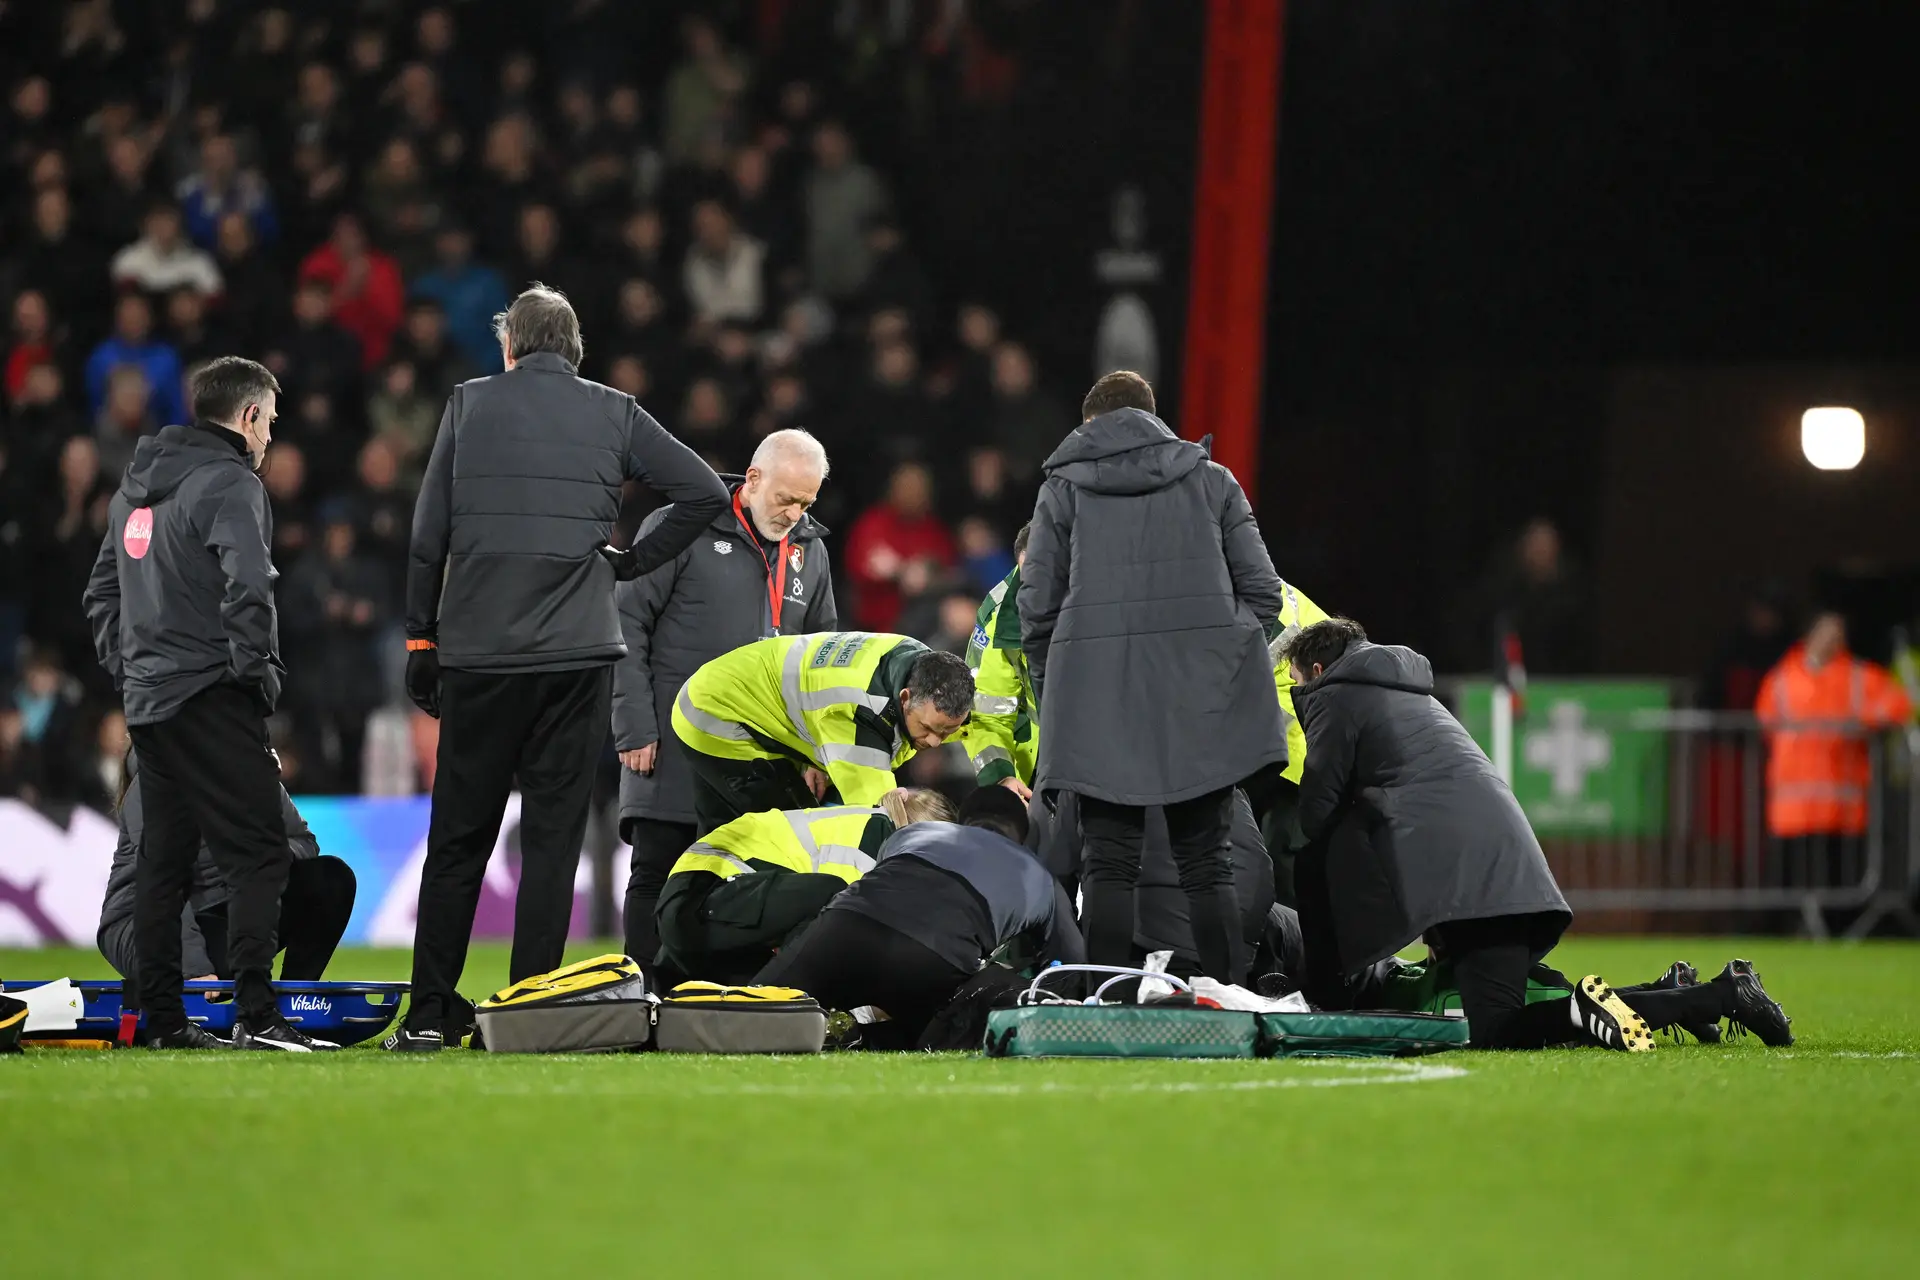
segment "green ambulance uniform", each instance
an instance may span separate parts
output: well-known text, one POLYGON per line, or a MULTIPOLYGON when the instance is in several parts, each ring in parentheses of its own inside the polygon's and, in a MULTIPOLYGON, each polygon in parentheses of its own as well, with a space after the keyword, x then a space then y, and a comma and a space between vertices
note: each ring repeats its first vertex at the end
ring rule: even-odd
POLYGON ((1283 602, 1279 620, 1282 632, 1270 645, 1276 689, 1282 714, 1286 724, 1288 763, 1281 776, 1297 786, 1303 774, 1306 752, 1306 737, 1295 712, 1292 696, 1293 683, 1289 663, 1279 656, 1285 643, 1304 628, 1329 619, 1330 615, 1320 608, 1290 583, 1282 580, 1283 602))
POLYGON ((1021 625, 1017 606, 1020 570, 1018 566, 982 600, 966 657, 975 681, 974 711, 963 740, 980 786, 995 785, 1012 776, 1030 787, 1033 782, 1038 741, 1038 730, 1027 663, 1021 647, 1021 625))
POLYGON ((671 717, 675 734, 688 749, 697 784, 695 798, 704 830, 741 814, 782 807, 801 785, 800 771, 810 765, 826 772, 841 802, 870 806, 897 785, 893 772, 917 750, 905 733, 898 697, 916 660, 930 650, 910 637, 886 633, 834 632, 764 639, 741 647, 705 664, 680 688, 671 717))
POLYGON ((749 980, 795 930, 811 921, 838 892, 874 866, 879 847, 895 828, 882 809, 859 805, 751 813, 717 828, 688 849, 672 867, 655 913, 662 945, 659 962, 687 977, 724 982, 749 980))

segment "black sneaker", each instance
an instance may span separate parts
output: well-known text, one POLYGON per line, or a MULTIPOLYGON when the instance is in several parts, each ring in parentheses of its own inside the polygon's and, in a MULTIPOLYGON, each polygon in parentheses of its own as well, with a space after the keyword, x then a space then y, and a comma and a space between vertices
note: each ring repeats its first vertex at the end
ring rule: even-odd
POLYGON ((1651 1052, 1655 1047, 1654 1037, 1644 1021, 1598 975, 1587 975, 1576 984, 1570 1007, 1572 1023, 1592 1041, 1608 1049, 1632 1052, 1651 1052))
MULTIPOLYGON (((1648 985, 1652 990, 1676 990, 1700 985, 1697 970, 1689 962, 1677 961, 1659 979, 1648 985)), ((1675 1024, 1702 1043, 1719 1043, 1723 1036, 1718 1020, 1708 1021, 1692 1021, 1675 1024)))
POLYGON ((1790 1028, 1791 1021, 1780 1005, 1765 992, 1759 976, 1749 961, 1734 958, 1714 981, 1731 983, 1734 995, 1734 1010, 1727 1020, 1735 1032, 1750 1032, 1771 1047, 1793 1046, 1795 1040, 1790 1028))
POLYGON ((444 1047, 445 1037, 440 1030, 415 1031, 408 1028, 403 1024, 395 1029, 382 1043, 382 1049, 390 1052, 413 1053, 437 1053, 444 1047))
POLYGON ((311 1037, 285 1021, 276 1017, 255 1029, 244 1019, 236 1020, 232 1047, 241 1050, 271 1050, 302 1053, 339 1050, 340 1046, 332 1042, 311 1037))
POLYGON ((146 1047, 155 1049, 176 1050, 230 1049, 234 1047, 231 1043, 218 1037, 196 1024, 188 1023, 184 1028, 150 1037, 146 1047))

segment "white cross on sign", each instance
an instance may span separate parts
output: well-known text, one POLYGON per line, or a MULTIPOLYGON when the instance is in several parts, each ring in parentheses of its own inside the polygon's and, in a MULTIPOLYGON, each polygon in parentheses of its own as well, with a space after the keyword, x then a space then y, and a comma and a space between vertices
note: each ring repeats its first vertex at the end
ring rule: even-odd
POLYGON ((1610 734, 1585 728, 1585 706, 1574 701, 1558 701, 1550 707, 1547 716, 1551 728, 1525 733, 1524 758, 1528 768, 1549 772, 1552 776, 1552 790, 1556 797, 1567 799, 1578 798, 1584 793, 1586 778, 1590 772, 1606 767, 1611 762, 1612 742, 1610 734))

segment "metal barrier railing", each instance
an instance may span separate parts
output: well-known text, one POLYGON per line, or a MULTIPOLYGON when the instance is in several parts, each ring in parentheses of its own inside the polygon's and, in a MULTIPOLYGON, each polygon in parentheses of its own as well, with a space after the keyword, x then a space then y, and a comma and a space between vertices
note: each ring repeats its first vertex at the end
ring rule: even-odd
POLYGON ((1825 936, 1831 914, 1858 913, 1845 925, 1848 936, 1864 936, 1887 918, 1920 935, 1912 904, 1920 885, 1920 786, 1914 785, 1920 756, 1914 733, 1867 732, 1852 724, 1795 725, 1828 741, 1839 770, 1867 758, 1866 785, 1853 792, 1864 805, 1864 823, 1855 814, 1816 823, 1808 831, 1785 833, 1769 817, 1767 770, 1770 732, 1752 714, 1675 710, 1646 710, 1589 717, 1589 727, 1608 732, 1645 771, 1634 783, 1641 801, 1636 829, 1579 834, 1556 828, 1548 815, 1530 812, 1561 887, 1575 911, 1697 912, 1701 913, 1798 912, 1808 933, 1825 936))

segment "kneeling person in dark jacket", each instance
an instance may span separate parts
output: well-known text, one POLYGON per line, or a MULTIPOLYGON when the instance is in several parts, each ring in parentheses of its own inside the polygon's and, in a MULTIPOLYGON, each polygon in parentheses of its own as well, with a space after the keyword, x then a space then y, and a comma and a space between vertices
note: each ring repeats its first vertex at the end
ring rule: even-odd
POLYGON ((1351 1007, 1350 978, 1424 935, 1451 961, 1475 1048, 1537 1048, 1565 1042, 1570 1027, 1607 1048, 1649 1051, 1654 1042, 1646 1023, 1597 976, 1584 977, 1565 999, 1526 1003, 1528 970, 1555 945, 1572 916, 1524 813, 1466 729, 1433 697, 1428 659, 1405 647, 1372 645, 1357 622, 1335 618, 1303 629, 1285 645, 1308 747, 1300 791, 1300 824, 1309 843, 1297 866, 1308 998, 1321 1007, 1351 1007))
POLYGON ((888 1013, 891 1044, 910 1048, 935 1013, 1000 949, 1011 944, 1021 950, 1020 963, 1084 962, 1084 947, 1065 893, 1025 844, 1028 823, 1025 803, 1004 787, 990 786, 977 789, 960 805, 960 823, 922 822, 897 832, 882 845, 877 866, 830 901, 819 920, 794 945, 781 951, 753 980, 759 984, 794 987, 810 993, 826 1007, 844 1010, 872 1006, 888 1013))
MULTIPOLYGON (((281 980, 320 980, 348 924, 357 891, 353 869, 340 858, 321 854, 318 843, 282 787, 279 800, 292 862, 282 896, 276 937, 282 951, 281 980)), ((138 856, 145 827, 137 754, 130 751, 127 762, 128 785, 119 808, 119 833, 96 939, 99 950, 121 976, 137 986, 137 953, 133 925, 138 856)), ((204 840, 193 865, 190 896, 181 916, 182 970, 189 980, 233 978, 227 947, 227 911, 231 892, 204 840)))

